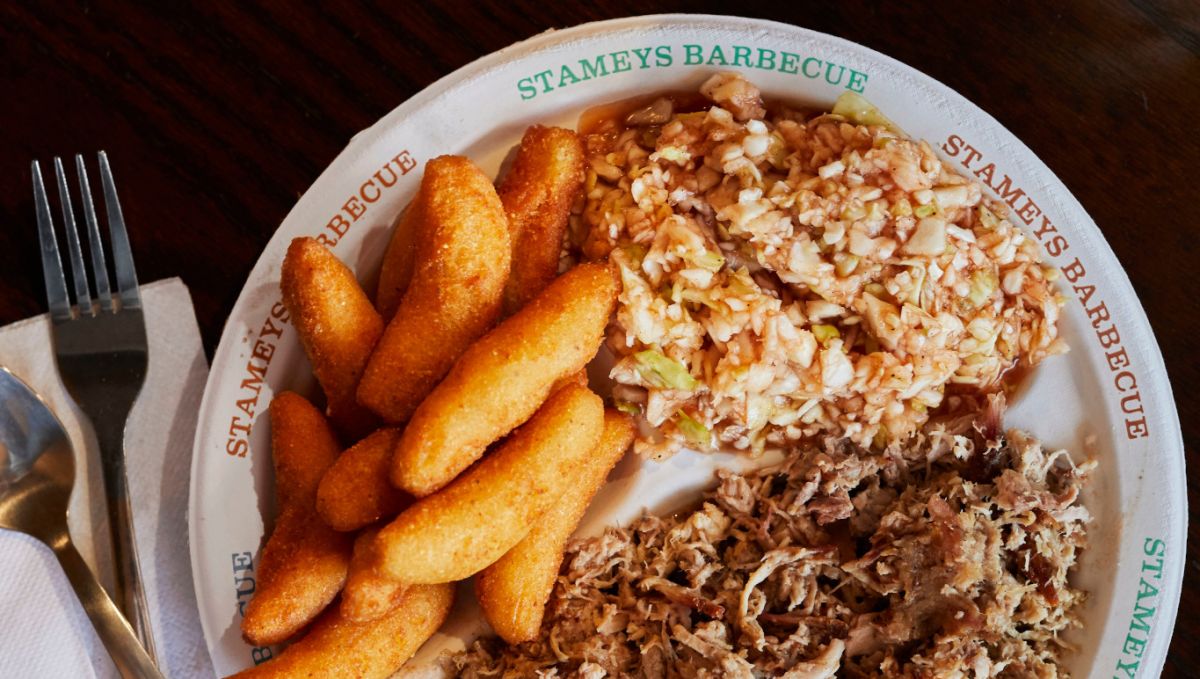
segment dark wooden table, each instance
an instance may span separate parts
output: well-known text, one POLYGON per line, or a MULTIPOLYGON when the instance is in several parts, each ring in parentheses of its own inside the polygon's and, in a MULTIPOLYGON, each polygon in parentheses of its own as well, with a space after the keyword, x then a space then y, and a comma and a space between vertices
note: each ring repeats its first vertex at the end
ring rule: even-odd
MULTIPOLYGON (((442 75, 480 56, 547 29, 623 15, 667 11, 737 12, 801 25, 865 44, 922 70, 976 102, 1029 145, 1060 177, 1098 223, 1132 279, 1158 337, 1175 389, 1189 457, 1200 447, 1200 403, 1191 390, 1200 380, 1200 292, 1196 277, 1200 220, 1200 9, 1193 0, 979 4, 933 1, 914 11, 898 3, 691 3, 597 2, 586 7, 542 1, 450 6, 428 3, 326 3, 301 7, 292 2, 91 4, 10 2, 0 3, 0 317, 1 325, 45 310, 27 166, 30 159, 104 147, 113 157, 142 281, 180 275, 190 288, 210 356, 236 295, 258 254, 297 198, 354 134, 442 75)), ((1195 676, 1200 664, 1200 589, 1185 588, 1166 676, 1195 676)), ((1188 479, 1194 539, 1200 529, 1200 462, 1195 461, 1188 479)), ((1186 578, 1193 583, 1200 574, 1200 541, 1191 540, 1186 578)))

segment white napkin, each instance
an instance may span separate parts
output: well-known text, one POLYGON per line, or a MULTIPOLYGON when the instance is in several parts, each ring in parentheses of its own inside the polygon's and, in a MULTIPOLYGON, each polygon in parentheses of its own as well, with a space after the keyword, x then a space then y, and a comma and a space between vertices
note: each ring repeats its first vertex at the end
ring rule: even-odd
MULTIPOLYGON (((199 406, 207 375, 207 366, 189 292, 180 279, 172 278, 141 287, 149 345, 149 365, 145 383, 126 427, 126 456, 138 548, 160 667, 169 677, 213 676, 213 671, 203 639, 195 601, 189 557, 186 512, 193 439, 199 406)), ((24 534, 0 531, 0 677, 119 677, 50 549, 24 534)), ((107 587, 113 582, 108 539, 94 540, 92 536, 108 536, 94 432, 68 395, 59 378, 52 352, 49 319, 43 315, 0 328, 0 362, 45 397, 68 431, 76 453, 76 487, 70 503, 69 528, 78 549, 107 587)))

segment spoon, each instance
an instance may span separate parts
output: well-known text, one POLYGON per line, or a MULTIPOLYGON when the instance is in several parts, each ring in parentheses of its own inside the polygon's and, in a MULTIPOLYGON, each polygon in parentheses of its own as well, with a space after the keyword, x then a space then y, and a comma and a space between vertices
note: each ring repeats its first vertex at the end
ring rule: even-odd
POLYGON ((67 526, 68 503, 75 481, 74 454, 68 437, 59 420, 37 394, 5 368, 0 367, 0 528, 23 532, 36 538, 52 549, 76 594, 122 677, 142 679, 162 677, 129 625, 72 543, 67 526))

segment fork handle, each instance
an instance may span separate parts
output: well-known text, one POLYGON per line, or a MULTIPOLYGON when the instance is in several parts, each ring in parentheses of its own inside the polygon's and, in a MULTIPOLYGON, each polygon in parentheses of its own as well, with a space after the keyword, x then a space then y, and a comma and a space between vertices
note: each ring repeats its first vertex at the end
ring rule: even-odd
POLYGON ((112 601, 65 532, 51 546, 68 579, 102 642, 109 653, 122 677, 126 679, 163 679, 162 675, 139 642, 133 630, 112 601))
POLYGON ((115 586, 114 598, 146 652, 153 659, 156 653, 149 613, 140 571, 140 562, 134 530, 133 515, 127 477, 124 450, 124 421, 112 417, 93 422, 101 457, 109 523, 112 540, 115 586))

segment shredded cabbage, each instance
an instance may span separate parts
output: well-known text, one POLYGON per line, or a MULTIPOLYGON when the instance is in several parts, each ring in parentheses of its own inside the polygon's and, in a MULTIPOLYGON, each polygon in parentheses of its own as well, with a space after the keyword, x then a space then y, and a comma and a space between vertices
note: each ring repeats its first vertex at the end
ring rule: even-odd
POLYGON ((995 273, 989 269, 979 269, 972 274, 968 298, 972 305, 977 308, 985 303, 990 298, 997 288, 999 282, 995 273))
POLYGON ((655 153, 651 154, 651 160, 654 161, 660 158, 667 161, 680 165, 685 164, 691 157, 691 153, 682 148, 671 146, 667 146, 658 149, 655 153))
POLYGON ((841 94, 836 101, 832 110, 833 114, 842 116, 855 123, 863 125, 879 125, 895 131, 899 131, 894 123, 864 97, 854 92, 846 91, 841 94))
POLYGON ((867 212, 866 219, 873 222, 877 222, 886 218, 886 214, 885 203, 879 199, 871 202, 867 205, 867 212))
POLYGON ((710 292, 706 290, 697 290, 690 288, 682 288, 679 294, 680 299, 684 301, 702 305, 714 310, 719 310, 720 308, 717 302, 713 300, 710 292))
POLYGON ((914 266, 910 269, 914 282, 912 292, 908 299, 904 300, 926 311, 927 304, 923 303, 922 296, 924 286, 927 276, 927 269, 923 266, 914 266))
POLYGON ((688 371, 684 365, 655 350, 645 350, 634 354, 637 372, 649 385, 659 388, 666 388, 691 391, 697 388, 698 382, 688 371))
POLYGON ((928 204, 917 206, 913 211, 914 215, 919 218, 923 218, 931 216, 937 212, 936 204, 930 203, 928 204))
POLYGON ((811 330, 816 339, 823 344, 833 339, 840 338, 840 333, 836 326, 825 324, 815 324, 811 326, 811 330))
POLYGON ((718 271, 725 264, 725 258, 718 252, 707 250, 703 254, 690 258, 695 265, 712 272, 718 271))
POLYGON ((636 272, 622 262, 619 262, 619 270, 623 288, 625 290, 634 290, 646 286, 636 272))
POLYGON ((843 208, 841 215, 842 219, 852 221, 859 220, 867 216, 867 208, 860 203, 852 203, 843 208))
POLYGON ((835 262, 835 269, 838 275, 842 277, 849 276, 857 268, 859 261, 859 256, 846 253, 839 253, 834 256, 835 262))
POLYGON ((642 410, 638 404, 621 400, 614 400, 615 407, 621 412, 636 416, 641 414, 642 410))
POLYGON ((689 441, 698 446, 711 447, 711 433, 707 427, 688 415, 682 410, 677 411, 677 419, 676 423, 679 429, 689 441))
POLYGON ((647 249, 643 245, 636 243, 630 243, 622 246, 622 249, 632 264, 636 267, 640 267, 647 253, 647 249))
POLYGON ((978 217, 981 224, 985 229, 992 230, 999 226, 1000 220, 992 211, 983 205, 979 205, 978 210, 978 217))
POLYGON ((768 142, 767 161, 776 169, 784 169, 787 158, 789 154, 785 141, 778 132, 773 132, 769 135, 768 142))

